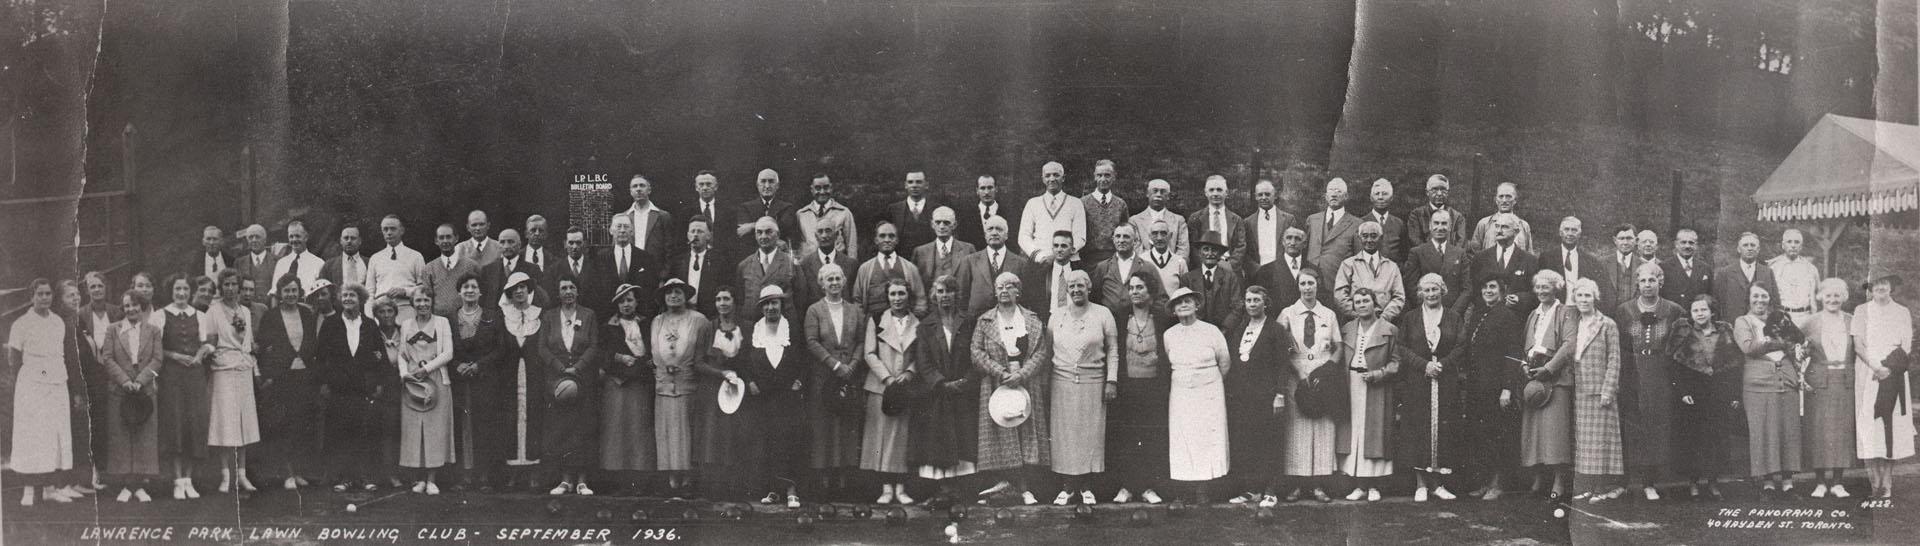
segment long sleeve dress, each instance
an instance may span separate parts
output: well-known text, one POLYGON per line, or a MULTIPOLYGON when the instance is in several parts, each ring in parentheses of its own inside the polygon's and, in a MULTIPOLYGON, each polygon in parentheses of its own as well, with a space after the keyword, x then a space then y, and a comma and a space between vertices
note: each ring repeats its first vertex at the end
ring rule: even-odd
POLYGON ((1751 315, 1743 315, 1734 321, 1733 334, 1736 342, 1746 359, 1742 371, 1742 403, 1747 421, 1750 475, 1761 476, 1802 470, 1802 437, 1799 419, 1799 387, 1802 383, 1797 365, 1789 359, 1788 350, 1803 337, 1786 313, 1773 312, 1764 320, 1751 315))
POLYGON ((1625 457, 1622 442, 1619 394, 1621 379, 1621 353, 1618 330, 1613 320, 1597 312, 1580 316, 1575 339, 1574 354, 1577 359, 1575 370, 1575 435, 1574 470, 1577 474, 1593 476, 1617 476, 1625 473, 1625 457), (1603 397, 1611 397, 1615 401, 1610 404, 1603 402, 1603 397))
POLYGON ((777 323, 769 324, 764 319, 755 323, 746 354, 745 371, 740 376, 760 391, 758 395, 749 395, 756 405, 760 436, 764 442, 764 464, 760 471, 762 485, 769 491, 783 490, 786 486, 802 481, 808 470, 808 430, 804 423, 806 384, 810 373, 806 365, 807 358, 796 342, 796 325, 784 317, 777 323))
MULTIPOLYGON (((1910 369, 1906 374, 1894 374, 1883 380, 1876 380, 1867 366, 1856 363, 1855 376, 1855 432, 1858 456, 1864 459, 1904 459, 1915 455, 1915 430, 1912 387, 1905 379, 1916 373, 1910 369)), ((1855 308, 1851 330, 1859 348, 1856 355, 1859 359, 1881 365, 1895 348, 1913 352, 1912 316, 1907 308, 1897 303, 1878 303, 1870 301, 1855 308)))
POLYGON ((544 329, 541 308, 531 305, 523 309, 504 304, 500 309, 505 330, 500 361, 502 365, 492 383, 494 390, 487 404, 501 408, 486 424, 478 427, 501 431, 504 438, 500 444, 508 466, 531 466, 541 463, 543 428, 546 418, 546 405, 549 392, 545 367, 540 359, 539 335, 544 329))
POLYGON ((810 466, 815 469, 844 469, 858 467, 860 460, 864 414, 837 410, 828 403, 827 392, 843 383, 859 386, 864 385, 867 366, 861 352, 868 322, 859 305, 845 300, 835 303, 823 299, 813 304, 805 313, 805 349, 811 371, 806 403, 807 421, 810 428, 810 466), (833 362, 841 362, 845 367, 835 370, 833 362))
POLYGON ((1853 317, 1845 312, 1819 311, 1808 318, 1804 330, 1808 349, 1804 377, 1809 388, 1806 392, 1804 411, 1801 421, 1805 464, 1812 469, 1834 469, 1851 467, 1856 463, 1855 414, 1855 358, 1849 332, 1853 317))
POLYGON ((501 375, 503 339, 506 335, 501 310, 481 308, 478 312, 468 313, 459 308, 450 313, 455 336, 453 343, 452 399, 456 416, 456 459, 466 469, 485 468, 506 458, 505 442, 510 436, 503 427, 487 427, 488 423, 506 422, 501 417, 506 409, 503 399, 490 399, 489 395, 496 392, 495 380, 501 375), (475 364, 470 373, 460 373, 460 365, 469 363, 475 364))
POLYGON ((1338 364, 1386 373, 1386 378, 1372 383, 1366 382, 1358 372, 1348 374, 1349 396, 1349 418, 1345 426, 1339 427, 1335 446, 1342 459, 1341 467, 1343 472, 1355 478, 1383 477, 1393 473, 1393 409, 1394 377, 1399 371, 1400 362, 1396 328, 1383 319, 1377 319, 1366 325, 1354 320, 1342 327, 1342 347, 1338 364))
POLYGON ((539 358, 546 368, 547 378, 538 388, 546 393, 551 393, 555 385, 569 373, 576 379, 580 393, 571 401, 565 401, 549 396, 546 401, 546 421, 542 430, 542 463, 560 468, 577 469, 593 468, 598 462, 599 407, 595 388, 599 367, 597 352, 597 323, 591 309, 577 306, 570 312, 563 307, 547 311, 542 318, 543 327, 538 335, 539 358))
POLYGON ((1628 466, 1639 471, 1648 467, 1667 469, 1675 463, 1673 446, 1674 440, 1672 425, 1678 398, 1674 393, 1676 364, 1672 358, 1669 338, 1681 323, 1687 320, 1687 312, 1675 303, 1661 298, 1650 309, 1643 309, 1637 298, 1623 303, 1611 317, 1620 331, 1623 352, 1622 367, 1621 418, 1628 466))
POLYGON ((1744 428, 1744 419, 1738 406, 1741 372, 1744 358, 1734 340, 1731 326, 1722 322, 1715 322, 1704 328, 1684 320, 1673 338, 1673 361, 1680 365, 1673 370, 1676 383, 1675 396, 1681 399, 1681 405, 1676 408, 1674 428, 1676 438, 1685 440, 1675 442, 1677 472, 1683 477, 1698 478, 1721 476, 1730 454, 1727 446, 1744 428), (1689 396, 1693 403, 1685 403, 1689 396))
POLYGON ((1281 311, 1279 321, 1289 331, 1294 350, 1289 369, 1294 376, 1288 394, 1286 436, 1285 475, 1307 477, 1332 475, 1338 468, 1336 443, 1340 426, 1339 420, 1327 415, 1309 417, 1300 412, 1298 389, 1316 369, 1327 365, 1344 366, 1336 361, 1340 353, 1339 323, 1331 307, 1317 304, 1310 308, 1297 303, 1281 311))
POLYGON ((1050 436, 1051 465, 1053 472, 1065 475, 1081 475, 1106 471, 1107 406, 1104 397, 1105 382, 1119 375, 1121 353, 1118 343, 1118 332, 1111 313, 1104 306, 1088 303, 1080 316, 1074 316, 1070 306, 1050 315, 1047 327, 1052 349, 1052 372, 1050 376, 1050 436))
POLYGON ((260 436, 254 390, 254 380, 258 367, 253 352, 254 327, 251 309, 236 305, 231 307, 217 299, 206 313, 208 323, 214 326, 214 352, 209 364, 209 412, 208 445, 224 447, 241 447, 259 442, 260 436))
POLYGON ((860 469, 895 474, 909 472, 908 451, 911 418, 909 414, 887 415, 883 410, 884 392, 889 381, 913 371, 908 355, 919 341, 917 337, 919 322, 910 312, 902 317, 897 317, 884 310, 868 323, 863 352, 869 370, 864 385, 866 408, 863 430, 860 469))
POLYGON ((1276 413, 1272 404, 1276 396, 1285 393, 1293 377, 1289 362, 1292 356, 1292 340, 1285 327, 1269 315, 1255 321, 1240 317, 1225 335, 1233 362, 1225 378, 1225 391, 1228 414, 1230 461, 1233 472, 1261 484, 1281 474, 1286 451, 1284 443, 1286 433, 1284 413, 1276 413))
POLYGON ((396 373, 404 377, 422 369, 431 369, 424 379, 434 385, 434 401, 427 411, 417 411, 404 405, 400 412, 400 440, 399 465, 410 468, 438 468, 456 461, 453 405, 447 396, 451 391, 450 375, 447 369, 453 358, 453 336, 446 317, 433 316, 425 327, 412 317, 400 319, 401 357, 396 364, 396 373))
POLYGON ((1204 481, 1222 477, 1230 470, 1227 417, 1223 376, 1231 367, 1231 351, 1219 329, 1201 320, 1190 324, 1175 324, 1164 334, 1172 372, 1168 404, 1169 434, 1169 478, 1181 481, 1204 481))
POLYGON ((601 394, 601 419, 599 435, 600 469, 611 471, 653 471, 656 465, 654 362, 649 321, 643 318, 626 319, 615 317, 600 326, 600 342, 607 345, 601 350, 606 356, 601 394))
POLYGON ((262 443, 255 451, 261 467, 281 470, 290 465, 305 467, 314 461, 320 444, 318 385, 312 353, 319 323, 317 315, 304 305, 288 308, 272 308, 264 314, 255 340, 262 380, 259 399, 269 402, 260 406, 259 422, 262 430, 262 443))
POLYGON ((694 405, 711 401, 695 397, 698 384, 695 371, 707 357, 711 345, 712 327, 705 315, 689 311, 685 316, 662 315, 654 319, 650 327, 650 339, 652 355, 653 419, 652 428, 657 471, 682 471, 695 469, 693 431, 694 405))
POLYGON ((973 473, 977 456, 978 374, 974 371, 969 352, 973 324, 956 316, 948 320, 937 314, 932 314, 920 323, 919 341, 909 356, 914 361, 911 366, 927 386, 928 395, 915 407, 909 428, 914 431, 910 439, 909 462, 917 467, 919 476, 928 479, 944 479, 973 473))
POLYGON ((1167 403, 1170 375, 1162 334, 1168 326, 1162 318, 1148 312, 1129 312, 1123 322, 1123 361, 1117 396, 1109 405, 1108 457, 1112 471, 1130 485, 1156 484, 1167 478, 1167 403))
MULTIPOLYGON (((1465 376, 1474 368, 1459 361, 1454 354, 1462 351, 1462 320, 1445 309, 1430 310, 1423 304, 1401 314, 1396 323, 1406 371, 1396 378, 1395 413, 1399 421, 1395 431, 1395 461, 1409 468, 1422 469, 1463 468, 1466 461, 1454 456, 1460 451, 1450 444, 1468 439, 1463 426, 1465 413, 1461 405, 1465 376), (1435 361, 1442 362, 1442 373, 1432 377, 1427 374, 1427 365, 1435 361)), ((1491 446, 1482 446, 1484 456, 1492 456, 1502 451, 1491 446)))
MULTIPOLYGON (((1449 467, 1461 467, 1488 472, 1505 470, 1518 464, 1520 451, 1521 407, 1525 405, 1523 389, 1526 379, 1518 362, 1523 355, 1522 342, 1523 328, 1514 312, 1505 306, 1490 306, 1477 302, 1466 307, 1461 324, 1462 335, 1452 351, 1443 361, 1448 369, 1458 369, 1462 374, 1461 424, 1462 436, 1448 438, 1442 421, 1441 452, 1449 467), (1512 407, 1503 407, 1500 402, 1501 391, 1509 391, 1512 407)), ((1559 396, 1569 398, 1571 392, 1562 392, 1559 396)))
MULTIPOLYGON (((72 400, 68 382, 82 380, 68 375, 68 359, 74 358, 70 330, 58 314, 50 312, 42 314, 29 310, 11 324, 6 349, 21 352, 14 388, 12 440, 9 461, 12 472, 24 475, 49 474, 74 469, 75 459, 71 409, 72 400)), ((36 481, 52 476, 35 476, 36 481)), ((199 447, 204 452, 204 440, 199 447)))
POLYGON ((972 363, 982 374, 979 391, 979 405, 982 409, 978 416, 979 441, 977 466, 980 471, 1016 469, 1022 466, 1044 466, 1050 464, 1048 381, 1044 374, 1050 363, 1051 343, 1047 340, 1043 324, 1036 314, 1021 307, 1017 321, 1002 321, 998 309, 989 309, 977 318, 970 349, 972 363), (1029 415, 1027 421, 1011 429, 999 426, 985 409, 994 391, 1009 379, 1026 389, 1029 397, 1029 415), (1009 347, 1018 348, 1017 356, 1010 356, 1009 347))

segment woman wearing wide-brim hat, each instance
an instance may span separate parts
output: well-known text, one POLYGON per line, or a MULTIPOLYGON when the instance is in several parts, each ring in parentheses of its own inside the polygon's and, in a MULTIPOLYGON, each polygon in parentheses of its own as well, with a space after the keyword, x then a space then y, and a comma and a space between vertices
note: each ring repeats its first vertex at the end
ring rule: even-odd
POLYGON ((423 287, 415 287, 408 291, 413 315, 399 320, 402 345, 396 364, 406 390, 400 414, 400 442, 399 465, 404 468, 422 469, 422 476, 414 481, 412 492, 430 495, 440 494, 437 482, 438 469, 456 460, 453 420, 453 404, 449 398, 451 379, 446 366, 454 360, 453 335, 447 318, 433 315, 433 296, 423 287))
POLYGON ((592 310, 578 304, 578 280, 565 272, 554 281, 560 304, 544 313, 537 344, 538 357, 555 379, 543 387, 553 393, 546 403, 547 419, 542 434, 542 465, 557 472, 561 481, 547 492, 551 495, 577 494, 590 497, 595 492, 584 482, 587 471, 598 466, 599 409, 595 389, 600 364, 595 357, 599 334, 598 323, 592 310), (571 390, 564 383, 573 382, 571 390))
POLYGON ((1893 300, 1893 291, 1900 286, 1902 278, 1894 274, 1879 274, 1867 286, 1869 300, 1855 308, 1851 330, 1859 363, 1855 369, 1855 425, 1858 456, 1867 463, 1872 490, 1872 498, 1892 502, 1894 464, 1915 454, 1915 429, 1912 387, 1907 379, 1914 359, 1912 316, 1909 309, 1893 300))
POLYGON ((1217 327, 1200 319, 1201 294, 1182 286, 1170 295, 1169 304, 1176 322, 1163 334, 1172 371, 1169 396, 1169 475, 1172 480, 1193 483, 1195 487, 1191 501, 1201 505, 1210 502, 1207 491, 1208 482, 1225 476, 1229 469, 1228 430, 1223 379, 1232 364, 1232 354, 1223 334, 1217 327))
POLYGON ((981 411, 978 419, 979 441, 977 469, 981 472, 997 472, 998 483, 979 493, 983 497, 1011 493, 1017 484, 1025 504, 1031 505, 1039 502, 1028 487, 1033 474, 1049 464, 1050 453, 1047 411, 1047 382, 1044 372, 1050 362, 1050 347, 1043 324, 1037 315, 1019 305, 1022 283, 1018 275, 1010 271, 995 277, 995 305, 977 318, 971 345, 972 362, 983 372, 980 389, 981 411), (993 399, 1000 389, 1020 389, 1028 400, 1026 418, 1017 425, 1007 426, 995 420, 993 399))
POLYGON ((799 508, 801 501, 801 483, 807 473, 807 430, 805 422, 805 387, 810 373, 806 366, 804 353, 796 343, 797 331, 786 317, 785 309, 790 301, 785 291, 775 284, 762 287, 757 300, 761 318, 752 326, 744 373, 737 374, 747 385, 748 403, 756 406, 765 448, 765 463, 759 471, 763 486, 768 492, 762 500, 763 504, 775 504, 783 497, 788 508, 799 508))
POLYGON ((547 421, 548 373, 542 362, 539 347, 546 320, 542 309, 532 303, 533 282, 531 276, 517 272, 510 276, 503 288, 500 307, 505 334, 498 361, 502 364, 490 382, 491 392, 480 395, 489 399, 479 406, 499 409, 488 413, 488 419, 476 418, 476 430, 498 431, 504 437, 494 444, 509 471, 506 487, 523 486, 533 491, 541 491, 531 471, 542 461, 543 428, 547 421))
POLYGON ((666 310, 653 319, 650 326, 650 341, 653 369, 652 383, 654 387, 653 427, 658 471, 667 474, 669 491, 675 496, 684 496, 691 483, 690 471, 694 470, 691 422, 693 404, 709 402, 694 396, 696 386, 695 367, 704 359, 711 344, 712 328, 706 317, 691 308, 698 290, 679 279, 669 279, 661 288, 666 310))
POLYGON ((605 355, 603 381, 600 392, 599 469, 622 484, 616 494, 642 494, 640 475, 654 472, 657 465, 655 431, 655 372, 654 345, 650 340, 651 318, 641 314, 640 286, 622 283, 612 295, 613 315, 600 326, 601 352, 605 355))

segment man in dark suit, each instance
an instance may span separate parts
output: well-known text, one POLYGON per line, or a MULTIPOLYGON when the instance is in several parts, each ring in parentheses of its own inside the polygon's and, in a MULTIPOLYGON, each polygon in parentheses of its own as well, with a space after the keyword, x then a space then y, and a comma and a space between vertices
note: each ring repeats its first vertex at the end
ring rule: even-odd
POLYGON ((1398 263, 1404 263, 1407 253, 1412 245, 1408 241, 1405 221, 1391 214, 1389 210, 1394 194, 1394 189, 1391 181, 1381 178, 1374 181, 1370 189, 1370 200, 1371 208, 1367 214, 1360 217, 1362 221, 1371 220, 1381 225, 1380 254, 1389 260, 1398 263))
POLYGON ((965 257, 975 251, 975 247, 970 243, 958 240, 953 234, 958 221, 954 212, 950 207, 941 206, 935 209, 930 217, 934 236, 933 240, 914 248, 912 252, 912 262, 918 266, 923 276, 921 284, 931 290, 934 280, 943 275, 954 275, 958 270, 959 265, 965 257))
MULTIPOLYGON (((705 216, 711 243, 708 249, 725 263, 733 263, 731 258, 749 250, 742 244, 743 239, 734 228, 742 221, 737 205, 718 202, 718 180, 714 172, 702 170, 694 177, 695 199, 688 207, 675 213, 675 218, 682 219, 681 234, 691 224, 695 216, 705 216)), ((669 245, 675 250, 674 255, 682 254, 687 250, 689 241, 682 241, 669 245)))
POLYGON ((1070 305, 1071 301, 1067 285, 1067 274, 1078 270, 1073 259, 1075 246, 1073 232, 1066 230, 1057 230, 1051 238, 1051 249, 1040 254, 1049 261, 1035 263, 1030 266, 1029 273, 1023 277, 1022 304, 1039 315, 1044 323, 1054 313, 1070 305))
POLYGON ((1200 266, 1180 276, 1182 286, 1198 292, 1200 296, 1200 319, 1212 324, 1226 325, 1229 318, 1242 311, 1241 306, 1244 284, 1232 267, 1221 267, 1221 257, 1229 249, 1222 235, 1217 232, 1210 232, 1194 243, 1201 257, 1200 266))
POLYGON ((1136 251, 1137 245, 1135 231, 1131 225, 1123 222, 1114 227, 1110 236, 1115 253, 1106 260, 1095 265, 1090 274, 1091 288, 1090 299, 1112 310, 1123 310, 1132 304, 1128 288, 1128 280, 1134 271, 1144 269, 1151 271, 1156 270, 1136 251))
MULTIPOLYGON (((1207 202, 1205 206, 1188 214, 1186 221, 1191 245, 1197 245, 1202 237, 1209 232, 1219 233, 1228 247, 1218 258, 1231 264, 1238 259, 1232 250, 1242 245, 1241 222, 1242 218, 1227 207, 1225 202, 1228 191, 1227 180, 1221 175, 1212 175, 1206 180, 1203 191, 1207 202)), ((1197 269, 1201 264, 1202 257, 1197 254, 1189 256, 1189 269, 1197 269)))
POLYGON ((1437 215, 1449 217, 1452 239, 1449 244, 1464 242, 1467 218, 1463 213, 1447 204, 1450 182, 1445 175, 1435 174, 1428 177, 1425 187, 1428 202, 1409 212, 1406 224, 1410 244, 1418 245, 1430 242, 1431 236, 1429 231, 1432 217, 1437 215))
POLYGON ((715 312, 711 291, 720 287, 733 285, 737 267, 731 267, 735 262, 726 260, 718 249, 712 246, 712 232, 708 223, 703 215, 695 215, 687 226, 687 249, 668 261, 667 270, 670 277, 680 279, 696 290, 689 304, 697 310, 710 316, 715 312))
POLYGON ((1564 302, 1571 301, 1571 285, 1573 281, 1582 278, 1593 279, 1600 290, 1600 301, 1605 302, 1613 289, 1610 279, 1604 273, 1603 259, 1581 250, 1580 245, 1583 233, 1583 223, 1578 217, 1569 216, 1564 218, 1559 225, 1560 243, 1543 249, 1540 258, 1540 269, 1560 272, 1569 287, 1558 296, 1564 302))
MULTIPOLYGON (((1245 276, 1252 277, 1262 266, 1278 260, 1282 254, 1282 236, 1296 224, 1295 216, 1277 208, 1277 188, 1271 180, 1261 180, 1254 185, 1253 198, 1258 208, 1241 221, 1242 236, 1236 240, 1237 246, 1231 254, 1239 259, 1241 271, 1245 276)), ((1282 309, 1294 300, 1275 300, 1271 303, 1288 302, 1275 308, 1282 309)), ((1304 230, 1301 238, 1304 244, 1304 230)))
POLYGON ((933 240, 935 236, 931 224, 933 211, 942 205, 927 195, 928 184, 923 171, 911 171, 906 174, 905 185, 906 198, 888 205, 884 212, 874 225, 880 220, 890 220, 899 230, 899 248, 908 249, 915 249, 933 240))
POLYGON ((224 250, 224 235, 221 229, 215 226, 206 226, 203 230, 202 241, 203 251, 195 255, 184 270, 190 276, 203 276, 214 277, 218 272, 231 266, 231 262, 224 250))
POLYGON ((1337 272, 1340 264, 1357 250, 1357 231, 1360 221, 1344 209, 1347 196, 1347 183, 1342 179, 1336 177, 1327 183, 1324 195, 1325 209, 1309 216, 1307 220, 1308 238, 1308 255, 1321 272, 1337 272))
POLYGON ((1601 292, 1600 310, 1614 310, 1622 303, 1632 298, 1633 289, 1636 285, 1635 272, 1645 261, 1637 252, 1637 228, 1631 224, 1623 224, 1615 227, 1613 238, 1615 249, 1602 264, 1602 275, 1606 278, 1602 288, 1613 288, 1601 292))
POLYGON ((242 230, 239 235, 246 241, 248 253, 234 259, 231 265, 240 271, 243 277, 254 280, 256 287, 263 287, 268 297, 261 298, 262 302, 274 307, 277 296, 272 275, 274 267, 279 257, 268 243, 267 232, 263 225, 253 224, 242 230))
MULTIPOLYGON (((1273 304, 1283 309, 1300 301, 1299 278, 1302 270, 1317 268, 1305 255, 1307 233, 1297 226, 1287 229, 1281 237, 1283 252, 1280 258, 1260 267, 1248 282, 1265 287, 1273 304)), ((1319 290, 1316 298, 1321 304, 1337 310, 1330 281, 1327 288, 1319 290)), ((1320 278, 1329 278, 1325 273, 1320 278)))
MULTIPOLYGON (((1010 226, 1018 226, 1020 222, 1020 207, 1006 205, 997 200, 997 187, 995 179, 988 175, 983 175, 978 178, 976 185, 976 193, 977 199, 975 204, 956 211, 957 220, 956 237, 980 248, 986 247, 985 222, 988 217, 1001 217, 1010 226)), ((986 289, 991 291, 991 279, 986 289)))
MULTIPOLYGON (((715 223, 723 229, 732 229, 738 248, 735 255, 743 255, 754 251, 753 239, 755 222, 762 217, 772 218, 781 232, 790 240, 781 241, 781 247, 790 250, 799 248, 798 225, 794 215, 795 207, 792 203, 775 198, 780 185, 779 174, 770 168, 759 171, 756 178, 757 197, 740 203, 735 217, 727 223, 715 223)), ((749 298, 758 298, 756 293, 737 298, 743 302, 749 298)))
POLYGON ((633 241, 637 247, 657 256, 664 255, 670 251, 668 247, 671 241, 677 238, 675 232, 678 227, 671 214, 654 205, 651 199, 651 182, 641 175, 636 175, 629 181, 629 192, 633 202, 630 208, 616 215, 628 217, 634 230, 633 241))
MULTIPOLYGON (((550 246, 546 245, 548 227, 547 221, 543 216, 536 214, 528 217, 525 223, 525 248, 521 253, 522 259, 533 264, 537 268, 544 273, 558 260, 560 253, 556 253, 550 246)), ((551 293, 556 294, 553 287, 549 287, 551 293)), ((582 291, 581 298, 585 297, 582 291)), ((604 317, 609 315, 596 315, 604 317)))
MULTIPOLYGON (((1756 285, 1764 286, 1771 294, 1778 289, 1771 269, 1767 264, 1757 261, 1762 243, 1755 233, 1747 232, 1741 234, 1736 246, 1738 260, 1714 272, 1711 292, 1714 296, 1718 320, 1730 322, 1750 311, 1749 302, 1750 288, 1756 285)), ((1691 302, 1681 303, 1690 309, 1691 302)))
MULTIPOLYGON (((510 228, 501 231, 498 237, 502 250, 500 260, 483 266, 480 271, 482 286, 481 305, 497 308, 506 280, 515 272, 524 273, 536 280, 543 277, 537 267, 521 258, 524 247, 520 234, 515 230, 510 228)), ((552 304, 545 287, 538 282, 533 282, 532 305, 546 308, 552 304)))
MULTIPOLYGON (((336 286, 359 285, 366 288, 367 261, 360 253, 361 238, 358 226, 349 225, 342 228, 339 236, 340 254, 332 258, 327 259, 320 272, 320 278, 328 280, 336 286)), ((370 299, 376 299, 386 294, 369 294, 370 299)))
MULTIPOLYGON (((740 280, 740 289, 743 294, 759 295, 765 286, 780 286, 785 293, 791 294, 798 281, 794 261, 788 252, 779 248, 780 234, 779 226, 772 219, 763 217, 755 222, 754 231, 757 250, 742 259, 737 265, 737 275, 740 280)), ((742 303, 736 310, 736 320, 750 324, 762 315, 762 311, 747 298, 742 298, 742 303)), ((790 323, 800 313, 790 305, 783 309, 790 323)))
POLYGON ((602 268, 602 279, 609 286, 617 288, 621 284, 632 284, 644 288, 646 296, 639 302, 642 316, 649 316, 662 303, 652 296, 666 273, 660 258, 634 245, 634 234, 629 217, 622 215, 612 218, 610 230, 613 240, 613 245, 599 252, 596 260, 602 268))
POLYGON ((836 226, 832 224, 816 225, 816 236, 821 242, 814 251, 800 257, 796 267, 795 284, 789 292, 791 302, 801 314, 814 303, 825 297, 825 292, 819 281, 819 272, 827 264, 837 265, 845 276, 840 296, 845 299, 852 300, 854 277, 858 270, 858 263, 841 248, 836 246, 838 239, 836 226))
MULTIPOLYGON (((567 230, 563 242, 565 253, 563 257, 549 264, 543 271, 545 276, 540 282, 550 293, 559 294, 559 280, 564 277, 573 278, 578 291, 578 303, 594 311, 596 317, 611 317, 615 307, 611 298, 617 286, 608 275, 613 269, 604 265, 597 257, 588 255, 585 230, 575 225, 567 230)), ((653 293, 654 287, 642 287, 640 309, 647 309, 647 296, 653 293)))
POLYGON ((1696 295, 1712 293, 1713 271, 1711 262, 1698 254, 1698 232, 1689 228, 1682 228, 1674 235, 1675 254, 1661 261, 1664 279, 1660 293, 1662 298, 1678 303, 1684 308, 1689 306, 1696 295))
MULTIPOLYGON (((1529 312, 1538 304, 1538 299, 1532 291, 1532 277, 1539 269, 1537 256, 1518 247, 1515 240, 1519 224, 1518 217, 1510 213, 1494 214, 1490 223, 1495 245, 1482 251, 1474 253, 1468 273, 1470 279, 1483 279, 1495 276, 1501 279, 1506 293, 1507 306, 1518 316, 1529 312)), ((1455 300, 1454 308, 1456 313, 1474 298, 1464 296, 1455 300)))
POLYGON ((1458 298, 1467 297, 1472 298, 1477 291, 1466 276, 1471 257, 1464 244, 1458 243, 1452 236, 1452 215, 1432 215, 1428 232, 1432 235, 1431 240, 1414 248, 1407 258, 1404 278, 1406 294, 1418 294, 1418 282, 1428 274, 1440 274, 1448 291, 1442 300, 1442 306, 1450 308, 1458 298))
MULTIPOLYGON (((959 294, 966 300, 967 318, 974 318, 996 305, 994 290, 997 276, 1004 272, 1026 275, 1032 268, 1032 263, 1018 251, 1006 246, 1009 231, 1007 219, 995 216, 985 222, 985 247, 967 257, 958 268, 960 272, 957 276, 960 286, 959 294)), ((1024 291, 1036 290, 1029 281, 1024 291)))

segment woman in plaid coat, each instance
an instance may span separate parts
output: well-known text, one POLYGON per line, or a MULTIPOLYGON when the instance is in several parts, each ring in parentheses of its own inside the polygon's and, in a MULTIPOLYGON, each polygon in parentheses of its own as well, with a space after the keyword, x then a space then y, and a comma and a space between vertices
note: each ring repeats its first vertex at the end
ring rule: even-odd
POLYGON ((996 306, 983 313, 977 320, 971 344, 972 362, 981 371, 978 453, 977 469, 982 472, 1003 471, 997 484, 979 493, 983 497, 1012 492, 1013 487, 1008 478, 1019 482, 1024 504, 1037 504, 1038 500, 1026 486, 1032 468, 1050 465, 1049 450, 1047 380, 1051 345, 1043 325, 1035 313, 1020 306, 1021 278, 1009 271, 998 276, 995 281, 996 306), (986 410, 993 393, 1001 385, 1024 386, 1029 394, 1029 414, 1026 422, 1014 427, 1000 427, 986 410))
POLYGON ((1617 325, 1597 309, 1598 287, 1591 279, 1578 279, 1573 284, 1573 300, 1579 316, 1575 346, 1575 444, 1574 471, 1576 475, 1576 487, 1584 492, 1574 498, 1588 497, 1594 503, 1617 498, 1625 491, 1617 482, 1625 471, 1619 406, 1617 400, 1620 378, 1621 352, 1617 325))

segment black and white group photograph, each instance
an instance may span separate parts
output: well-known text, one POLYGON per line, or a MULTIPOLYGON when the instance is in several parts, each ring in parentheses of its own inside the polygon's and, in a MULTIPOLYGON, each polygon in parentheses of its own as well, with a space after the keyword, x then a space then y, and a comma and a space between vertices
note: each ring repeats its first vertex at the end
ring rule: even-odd
POLYGON ((1920 0, 150 0, 5 0, 0 14, 0 544, 1563 544, 1920 544, 1920 461, 1915 455, 1920 238, 1920 0))

